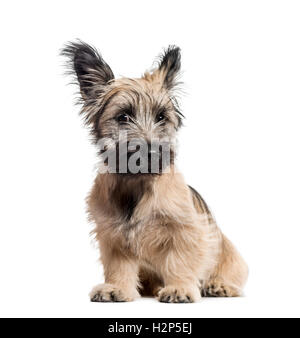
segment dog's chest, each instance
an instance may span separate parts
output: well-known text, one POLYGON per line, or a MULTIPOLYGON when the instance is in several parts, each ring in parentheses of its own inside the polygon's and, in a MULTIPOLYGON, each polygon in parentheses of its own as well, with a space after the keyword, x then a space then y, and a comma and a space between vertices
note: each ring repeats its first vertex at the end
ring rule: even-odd
POLYGON ((148 198, 150 188, 150 184, 146 184, 149 182, 140 181, 127 183, 126 181, 121 184, 117 185, 111 193, 110 199, 115 207, 115 212, 118 217, 122 219, 124 223, 132 226, 136 221, 136 223, 140 220, 135 220, 137 217, 137 213, 143 203, 144 200, 148 198))
POLYGON ((134 255, 141 259, 146 257, 149 261, 149 252, 155 250, 155 247, 161 247, 167 236, 170 237, 169 231, 166 224, 162 218, 154 215, 149 216, 145 217, 138 220, 132 221, 122 225, 122 235, 123 239, 124 247, 128 250, 134 255))
POLYGON ((192 205, 181 181, 171 180, 163 175, 155 180, 129 181, 123 181, 112 191, 109 199, 113 208, 111 218, 111 222, 113 226, 113 231, 118 238, 118 243, 122 243, 125 249, 140 257, 146 253, 152 252, 159 248, 165 247, 165 243, 171 243, 173 236, 182 229, 182 225, 190 218, 192 205), (163 182, 167 179, 167 183, 163 182))

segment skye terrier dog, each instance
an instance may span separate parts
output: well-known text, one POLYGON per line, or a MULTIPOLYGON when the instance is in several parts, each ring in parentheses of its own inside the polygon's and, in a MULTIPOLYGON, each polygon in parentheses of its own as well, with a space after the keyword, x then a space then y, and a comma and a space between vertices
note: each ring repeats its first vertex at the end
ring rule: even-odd
POLYGON ((83 116, 99 152, 99 171, 87 200, 89 217, 95 225, 93 233, 99 244, 106 283, 95 286, 89 295, 92 302, 112 302, 131 301, 142 295, 155 296, 160 302, 177 303, 197 302, 201 296, 224 297, 240 296, 248 274, 247 266, 231 242, 222 234, 203 199, 195 189, 187 185, 175 166, 176 135, 182 123, 182 116, 175 96, 181 64, 180 48, 170 45, 162 54, 157 63, 157 67, 140 78, 115 78, 113 72, 97 50, 85 43, 78 41, 66 45, 62 52, 68 59, 70 70, 79 84, 83 116))

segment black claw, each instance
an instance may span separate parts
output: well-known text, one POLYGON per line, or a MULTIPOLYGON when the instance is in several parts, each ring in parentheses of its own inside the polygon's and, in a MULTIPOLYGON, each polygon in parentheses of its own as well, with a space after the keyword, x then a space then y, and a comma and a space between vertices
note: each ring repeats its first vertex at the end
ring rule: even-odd
POLYGON ((112 301, 116 301, 116 297, 114 293, 114 291, 110 292, 110 298, 112 301))
POLYGON ((170 296, 164 295, 161 299, 160 301, 166 303, 168 303, 170 300, 170 296))
POLYGON ((91 302, 98 302, 99 300, 99 294, 94 295, 91 299, 91 302))

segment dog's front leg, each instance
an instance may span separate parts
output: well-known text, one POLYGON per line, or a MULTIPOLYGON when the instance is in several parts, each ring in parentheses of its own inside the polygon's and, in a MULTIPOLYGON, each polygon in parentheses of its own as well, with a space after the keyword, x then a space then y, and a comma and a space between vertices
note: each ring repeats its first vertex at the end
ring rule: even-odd
POLYGON ((196 270, 195 257, 197 257, 197 252, 194 253, 188 250, 180 250, 184 248, 175 248, 170 250, 163 259, 160 266, 160 272, 165 286, 158 292, 157 298, 160 302, 173 303, 190 303, 199 301, 201 297, 200 287, 201 287, 197 272, 196 270))
POLYGON ((170 303, 190 303, 199 301, 201 297, 200 290, 199 281, 191 279, 189 280, 185 280, 178 278, 166 278, 165 281, 165 286, 158 293, 157 299, 161 302, 170 303))
POLYGON ((101 259, 104 267, 105 283, 95 286, 90 293, 90 298, 92 302, 124 302, 133 300, 140 296, 137 290, 138 278, 138 266, 136 261, 133 257, 129 257, 124 254, 118 249, 109 247, 102 245, 101 248, 101 259))

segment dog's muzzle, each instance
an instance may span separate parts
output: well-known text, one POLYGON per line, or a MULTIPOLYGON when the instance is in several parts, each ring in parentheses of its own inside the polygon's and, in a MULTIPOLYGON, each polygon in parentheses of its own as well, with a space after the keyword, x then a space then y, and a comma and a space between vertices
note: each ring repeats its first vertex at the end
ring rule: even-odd
POLYGON ((127 174, 131 175, 136 174, 160 174, 173 163, 174 156, 169 143, 145 143, 139 144, 138 142, 132 143, 127 142, 126 144, 117 143, 114 148, 106 152, 104 161, 108 167, 109 172, 120 174, 127 174))

